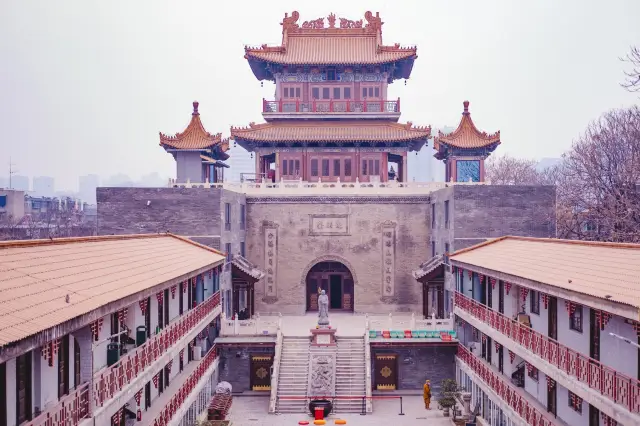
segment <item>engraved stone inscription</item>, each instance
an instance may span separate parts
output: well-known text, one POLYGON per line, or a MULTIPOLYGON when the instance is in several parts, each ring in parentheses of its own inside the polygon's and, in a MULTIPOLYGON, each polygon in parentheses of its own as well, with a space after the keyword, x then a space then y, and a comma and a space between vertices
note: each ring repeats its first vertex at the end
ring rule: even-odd
POLYGON ((329 353, 317 354, 312 353, 310 356, 310 376, 308 382, 308 395, 311 397, 324 397, 336 394, 335 393, 335 353, 329 353))
POLYGON ((277 296, 277 242, 278 228, 276 224, 270 224, 264 228, 265 232, 265 278, 265 295, 266 299, 275 299, 277 296))
POLYGON ((395 223, 390 221, 385 221, 382 225, 382 292, 383 296, 393 296, 395 292, 394 280, 395 276, 395 223))
POLYGON ((318 214, 316 215, 310 215, 309 226, 309 236, 332 236, 349 235, 349 214, 318 214))

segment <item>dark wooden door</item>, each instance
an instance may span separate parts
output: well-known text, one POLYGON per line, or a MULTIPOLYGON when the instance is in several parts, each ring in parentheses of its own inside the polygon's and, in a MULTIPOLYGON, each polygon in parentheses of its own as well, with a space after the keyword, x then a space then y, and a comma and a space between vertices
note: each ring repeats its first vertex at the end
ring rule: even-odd
POLYGON ((309 278, 307 281, 307 311, 318 311, 318 280, 314 278, 309 278))
POLYGON ((170 318, 169 311, 170 300, 169 297, 169 289, 165 289, 164 292, 163 302, 164 306, 164 323, 166 327, 169 323, 170 318))
POLYGON ((58 398, 62 398, 63 396, 68 394, 69 388, 69 336, 67 335, 61 339, 60 344, 58 350, 58 398))
POLYGON ((178 288, 179 296, 179 315, 182 315, 184 310, 184 297, 183 293, 184 289, 184 284, 182 281, 179 285, 179 290, 178 288))
POLYGON ((599 323, 596 318, 596 313, 594 309, 589 309, 590 313, 590 357, 596 360, 600 359, 600 331, 599 323))
POLYGON ((342 308, 343 297, 342 284, 342 275, 333 274, 329 276, 329 308, 333 310, 341 310, 342 308))
POLYGON ((271 369, 273 362, 273 356, 261 354, 259 355, 251 355, 250 374, 250 383, 252 391, 269 391, 271 388, 271 369))
POLYGON ((17 406, 16 412, 17 424, 19 424, 32 419, 32 402, 31 398, 32 388, 32 363, 31 356, 32 352, 30 352, 20 356, 16 359, 16 402, 17 406))
POLYGON ((487 305, 490 309, 491 308, 493 307, 493 303, 492 300, 493 300, 492 296, 493 292, 493 288, 490 282, 490 279, 487 277, 486 279, 485 277, 487 289, 487 305))
POLYGON ((151 298, 147 298, 146 308, 145 313, 145 325, 147 333, 147 338, 151 338, 151 311, 150 313, 151 305, 151 298))
POLYGON ((504 373, 504 349, 502 345, 501 345, 498 350, 497 355, 498 353, 498 368, 500 373, 504 373))
POLYGON ((74 367, 74 387, 77 388, 81 383, 81 377, 80 364, 81 366, 80 357, 80 347, 76 339, 74 337, 74 355, 73 359, 74 367))
POLYGON ((397 356, 394 354, 376 354, 374 365, 375 370, 374 375, 375 385, 377 390, 397 390, 397 356))
POLYGON ((151 381, 150 381, 145 384, 145 412, 151 405, 151 381))
POLYGON ((548 336, 553 339, 557 340, 557 309, 557 298, 549 295, 549 302, 548 300, 549 305, 548 312, 548 336))
POLYGON ((599 426, 600 424, 600 414, 599 410, 595 407, 593 405, 589 404, 589 426, 599 426))
POLYGON ((499 283, 499 312, 504 315, 504 302, 505 290, 504 281, 500 280, 499 283))
POLYGON ((557 415, 557 387, 555 383, 552 384, 554 385, 550 386, 550 388, 548 384, 547 401, 547 411, 551 413, 555 416, 557 415))
MULTIPOLYGON (((159 329, 163 329, 164 325, 164 305, 166 302, 163 297, 161 300, 160 297, 157 297, 157 308, 158 306, 157 315, 157 321, 158 327, 159 329)), ((162 296, 164 294, 160 292, 158 296, 162 296)))
POLYGON ((492 340, 491 338, 487 336, 486 340, 487 348, 487 358, 486 358, 488 363, 491 364, 492 358, 492 350, 493 352, 492 344, 493 346, 492 340))

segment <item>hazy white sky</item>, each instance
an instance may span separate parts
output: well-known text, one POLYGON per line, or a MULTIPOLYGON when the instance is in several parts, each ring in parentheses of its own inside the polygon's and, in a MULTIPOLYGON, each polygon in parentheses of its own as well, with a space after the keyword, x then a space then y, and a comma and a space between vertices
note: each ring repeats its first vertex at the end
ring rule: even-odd
POLYGON ((418 45, 418 57, 406 87, 401 81, 391 85, 390 98, 401 97, 403 120, 431 126, 458 125, 463 101, 468 98, 475 123, 483 130, 503 132, 499 152, 534 158, 559 156, 590 121, 609 108, 628 106, 639 100, 619 87, 624 66, 618 59, 634 44, 640 44, 640 0, 538 0, 525 2, 512 0, 392 0, 303 2, 290 0, 253 1, 67 0, 1 0, 0 9, 0 175, 7 175, 10 155, 21 174, 55 176, 57 188, 76 189, 78 175, 95 173, 104 177, 121 172, 136 178, 155 171, 168 177, 175 174, 173 158, 158 146, 158 131, 173 133, 183 130, 190 118, 192 100, 199 100, 201 117, 208 130, 228 136, 230 126, 261 122, 261 97, 273 97, 273 85, 266 82, 262 89, 244 58, 243 45, 280 44, 283 13, 299 9, 301 21, 324 17, 333 12, 340 17, 359 20, 367 10, 379 11, 384 22, 383 39, 386 44, 418 45))

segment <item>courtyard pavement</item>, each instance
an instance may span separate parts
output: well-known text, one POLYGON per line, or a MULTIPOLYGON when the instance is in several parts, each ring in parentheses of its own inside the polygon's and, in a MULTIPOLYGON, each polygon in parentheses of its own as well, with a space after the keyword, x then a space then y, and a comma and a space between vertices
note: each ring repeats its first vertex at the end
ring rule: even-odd
MULTIPOLYGON (((329 317, 330 323, 333 328, 337 328, 337 336, 363 336, 365 329, 365 316, 356 314, 346 313, 336 313, 330 312, 329 317)), ((313 312, 300 316, 282 316, 282 332, 284 336, 310 336, 309 330, 317 326, 318 314, 313 312)))
MULTIPOLYGON (((347 421, 347 425, 362 426, 398 426, 423 424, 433 426, 452 426, 450 418, 445 418, 439 410, 435 409, 428 411, 424 409, 423 401, 421 396, 404 396, 403 401, 404 416, 399 416, 399 400, 384 400, 374 401, 373 408, 374 412, 365 416, 354 413, 339 415, 333 415, 328 418, 326 425, 334 425, 334 419, 343 419, 347 421)), ((234 396, 232 408, 227 419, 232 420, 232 426, 297 426, 300 420, 308 420, 313 425, 312 418, 304 414, 282 414, 278 415, 268 414, 269 397, 253 397, 234 396)))

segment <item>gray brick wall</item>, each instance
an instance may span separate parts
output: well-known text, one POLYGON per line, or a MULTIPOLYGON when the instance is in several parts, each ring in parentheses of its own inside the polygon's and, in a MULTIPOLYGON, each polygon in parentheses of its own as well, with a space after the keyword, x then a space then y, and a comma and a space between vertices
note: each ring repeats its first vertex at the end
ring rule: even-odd
POLYGON ((275 347, 250 347, 252 346, 237 347, 221 346, 219 354, 219 381, 227 381, 232 385, 234 393, 240 392, 251 391, 250 380, 250 373, 251 355, 266 354, 271 355, 275 355, 275 347))
POLYGON ((228 192, 218 189, 190 188, 97 188, 97 199, 98 231, 99 235, 120 234, 170 232, 184 236, 207 237, 214 243, 214 237, 220 237, 221 211, 220 202, 223 192, 228 192))
MULTIPOLYGON (((432 392, 435 398, 441 381, 445 379, 455 379, 455 360, 456 346, 402 347, 395 345, 387 348, 372 348, 372 370, 375 374, 375 356, 377 353, 384 354, 396 354, 398 364, 398 390, 417 390, 421 389, 426 379, 431 380, 432 386, 432 392)), ((372 383, 373 389, 375 389, 375 383, 372 383)), ((371 380, 376 380, 373 376, 371 380)))

